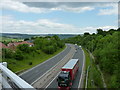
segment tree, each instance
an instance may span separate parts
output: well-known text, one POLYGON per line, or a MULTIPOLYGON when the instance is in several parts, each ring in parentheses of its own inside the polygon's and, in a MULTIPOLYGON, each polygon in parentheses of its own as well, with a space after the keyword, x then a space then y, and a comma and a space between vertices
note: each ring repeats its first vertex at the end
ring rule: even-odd
POLYGON ((97 29, 97 34, 104 36, 106 35, 106 31, 104 31, 101 29, 97 29))
POLYGON ((43 48, 43 51, 48 54, 53 54, 55 52, 55 48, 52 46, 47 46, 43 48))
POLYGON ((85 32, 84 35, 85 36, 90 35, 89 32, 85 32))
POLYGON ((24 41, 31 40, 29 38, 25 38, 24 41))
POLYGON ((13 58, 14 56, 14 52, 10 49, 2 48, 2 56, 3 60, 5 58, 13 58))
POLYGON ((23 52, 19 50, 16 50, 15 55, 15 59, 18 60, 23 60, 24 58, 23 52))
POLYGON ((21 44, 17 46, 17 50, 18 48, 21 52, 22 51, 26 53, 29 53, 30 51, 29 45, 27 44, 21 44))
POLYGON ((53 37, 56 41, 60 41, 60 38, 56 35, 53 36, 53 37))

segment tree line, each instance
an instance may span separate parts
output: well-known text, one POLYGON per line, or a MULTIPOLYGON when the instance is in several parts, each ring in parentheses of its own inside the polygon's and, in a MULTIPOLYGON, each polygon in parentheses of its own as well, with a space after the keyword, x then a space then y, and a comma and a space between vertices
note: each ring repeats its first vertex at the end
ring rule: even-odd
POLYGON ((119 56, 120 50, 120 45, 119 41, 120 35, 120 28, 116 29, 118 30, 113 29, 107 30, 109 31, 104 31, 101 29, 97 29, 97 33, 90 34, 87 32, 84 33, 84 35, 79 35, 71 38, 65 39, 63 40, 67 43, 71 43, 80 45, 87 49, 91 52, 92 52, 95 58, 95 63, 99 65, 101 70, 102 70, 105 75, 107 78, 106 80, 108 85, 107 86, 111 88, 120 88, 120 54, 119 56))
MULTIPOLYGON (((17 46, 15 51, 14 51, 11 49, 6 48, 2 48, 2 56, 3 60, 6 59, 11 59, 22 60, 28 57, 26 55, 32 54, 33 56, 33 58, 36 53, 39 54, 40 54, 40 50, 41 51, 47 54, 52 54, 54 53, 61 48, 63 48, 65 45, 65 43, 61 40, 60 39, 57 35, 55 35, 51 37, 50 36, 42 37, 34 37, 30 38, 33 40, 34 45, 33 47, 29 47, 29 45, 27 44, 21 44, 17 46)), ((25 40, 26 42, 26 39, 25 40)))

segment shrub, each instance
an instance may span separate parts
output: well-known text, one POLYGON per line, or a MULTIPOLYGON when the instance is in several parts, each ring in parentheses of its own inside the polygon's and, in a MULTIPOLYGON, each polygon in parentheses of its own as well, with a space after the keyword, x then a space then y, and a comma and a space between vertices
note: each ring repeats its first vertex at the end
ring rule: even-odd
POLYGON ((55 50, 54 46, 47 46, 42 49, 43 51, 44 52, 48 54, 52 54, 56 51, 55 50))
POLYGON ((19 50, 16 50, 15 57, 16 60, 23 60, 24 58, 23 52, 19 50))
POLYGON ((20 44, 22 45, 18 45, 17 48, 18 49, 24 52, 29 53, 30 52, 30 48, 28 44, 20 44))
POLYGON ((14 57, 14 53, 11 49, 7 49, 3 48, 2 51, 2 58, 13 58, 14 57))
POLYGON ((29 65, 32 65, 32 62, 29 62, 29 65))

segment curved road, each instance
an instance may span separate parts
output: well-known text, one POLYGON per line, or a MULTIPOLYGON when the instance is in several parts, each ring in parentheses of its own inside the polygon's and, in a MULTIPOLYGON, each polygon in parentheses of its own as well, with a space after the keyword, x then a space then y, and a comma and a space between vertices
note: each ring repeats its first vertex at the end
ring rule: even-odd
POLYGON ((36 66, 31 69, 28 70, 20 75, 19 76, 23 79, 30 84, 31 84, 41 76, 47 71, 51 68, 61 60, 68 54, 71 49, 71 45, 69 44, 65 45, 67 46, 65 50, 55 56, 40 64, 36 66))
MULTIPOLYGON (((80 66, 78 72, 74 81, 73 82, 72 90, 73 89, 77 88, 76 89, 78 88, 81 75, 83 63, 83 52, 81 48, 75 45, 75 47, 77 51, 74 55, 73 58, 74 59, 79 59, 80 61, 80 66)), ((58 77, 54 78, 55 79, 51 82, 50 83, 46 88, 49 90, 51 88, 52 89, 53 88, 57 88, 58 87, 57 82, 57 78, 58 77)))

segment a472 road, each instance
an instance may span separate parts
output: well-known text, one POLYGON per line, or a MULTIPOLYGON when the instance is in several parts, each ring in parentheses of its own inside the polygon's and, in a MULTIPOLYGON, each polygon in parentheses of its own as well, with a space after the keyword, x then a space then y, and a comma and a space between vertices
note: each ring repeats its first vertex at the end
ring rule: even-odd
MULTIPOLYGON (((49 70, 64 58, 65 58, 66 55, 72 52, 72 47, 74 47, 75 51, 75 52, 72 58, 75 59, 79 59, 80 61, 80 66, 78 72, 74 81, 73 84, 72 88, 76 88, 80 87, 82 80, 81 81, 82 77, 82 75, 81 77, 83 70, 82 71, 84 64, 84 54, 82 48, 76 45, 67 44, 66 47, 67 45, 66 49, 57 55, 42 63, 34 67, 19 75, 20 77, 30 84, 32 84, 32 85, 38 81, 43 74, 44 76, 44 72, 45 73, 49 70)), ((59 73, 45 86, 46 89, 51 88, 57 88, 57 79, 56 81, 57 76, 59 73)))

